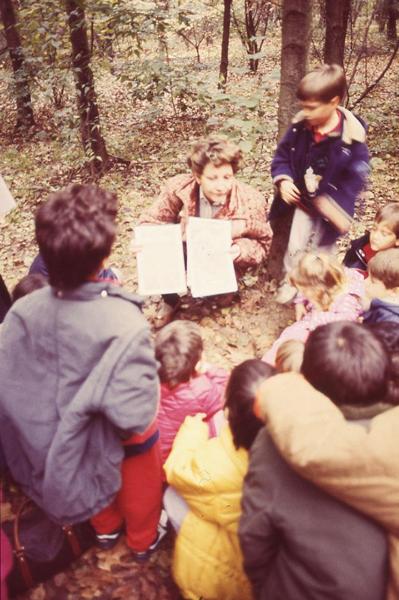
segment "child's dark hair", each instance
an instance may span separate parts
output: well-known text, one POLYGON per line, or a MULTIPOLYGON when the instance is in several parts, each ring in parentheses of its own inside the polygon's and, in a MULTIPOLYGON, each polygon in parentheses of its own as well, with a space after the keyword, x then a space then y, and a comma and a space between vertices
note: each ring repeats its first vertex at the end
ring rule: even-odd
POLYGON ((378 224, 382 222, 386 222, 390 230, 395 234, 396 238, 399 238, 399 202, 392 202, 382 207, 377 211, 375 219, 375 223, 378 224))
POLYGON ((392 322, 382 321, 384 322, 370 323, 364 324, 365 327, 369 329, 382 341, 388 353, 390 361, 390 374, 388 380, 388 389, 386 397, 382 400, 390 404, 397 405, 399 404, 399 324, 392 322))
POLYGON ((17 283, 13 290, 11 295, 13 304, 19 299, 31 293, 36 290, 40 289, 48 285, 48 281, 46 277, 39 273, 33 273, 25 276, 17 283))
POLYGON ((383 343, 368 329, 358 323, 344 321, 322 325, 311 332, 305 346, 301 372, 310 383, 318 390, 327 396, 337 405, 360 406, 368 406, 384 398, 387 392, 387 383, 390 365, 389 357, 383 343))
POLYGON ((161 382, 173 387, 179 384, 187 381, 194 375, 196 366, 201 357, 203 350, 203 343, 200 326, 190 321, 184 320, 177 320, 162 328, 157 334, 155 340, 155 355, 160 364, 159 371, 158 371, 161 382))
POLYGON ((228 409, 228 421, 233 437, 234 444, 237 449, 242 447, 249 450, 259 430, 263 427, 264 423, 255 416, 254 411, 254 404, 257 390, 264 380, 275 374, 275 369, 266 363, 259 359, 250 359, 233 368, 226 388, 225 397, 226 398, 225 405, 228 409))
POLYGON ((109 255, 116 235, 116 227, 117 201, 116 196, 113 192, 105 191, 94 185, 74 184, 51 195, 46 203, 41 206, 37 212, 35 221, 36 229, 36 237, 41 254, 48 269, 50 285, 60 289, 73 289, 86 281, 100 269, 102 261, 109 255))
POLYGON ((190 155, 187 160, 188 165, 195 175, 201 176, 206 166, 210 163, 217 167, 226 164, 231 164, 234 173, 237 173, 242 154, 240 148, 234 142, 218 138, 213 138, 197 142, 194 146, 190 155))
POLYGON ((370 277, 379 281, 382 282, 387 289, 391 289, 399 287, 399 248, 390 248, 386 250, 382 250, 378 252, 372 257, 368 263, 368 272, 370 277))
POLYGON ((305 75, 300 82, 297 91, 297 98, 302 101, 313 100, 328 103, 335 97, 339 96, 340 102, 345 97, 347 88, 346 80, 344 70, 340 65, 334 64, 322 64, 305 75))

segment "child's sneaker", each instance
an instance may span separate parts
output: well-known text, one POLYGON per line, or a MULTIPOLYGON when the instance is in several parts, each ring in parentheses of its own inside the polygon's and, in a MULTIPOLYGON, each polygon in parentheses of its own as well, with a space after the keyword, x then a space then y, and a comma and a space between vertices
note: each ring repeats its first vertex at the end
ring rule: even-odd
POLYGON ((166 536, 168 529, 168 520, 167 515, 165 510, 162 510, 160 519, 157 530, 157 534, 156 538, 153 543, 149 546, 147 550, 139 552, 132 551, 134 559, 139 562, 144 562, 148 560, 151 555, 158 547, 163 538, 166 536))
POLYGON ((117 543, 123 532, 123 528, 119 528, 113 532, 106 534, 100 534, 96 533, 95 538, 95 545, 100 549, 105 550, 109 550, 113 548, 117 543))

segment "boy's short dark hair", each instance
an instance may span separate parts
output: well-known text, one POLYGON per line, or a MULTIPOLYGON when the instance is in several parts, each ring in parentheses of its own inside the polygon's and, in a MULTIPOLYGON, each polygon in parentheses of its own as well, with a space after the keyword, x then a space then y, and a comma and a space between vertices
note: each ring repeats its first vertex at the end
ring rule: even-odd
POLYGON ((399 248, 391 248, 377 252, 370 260, 368 263, 368 273, 371 278, 382 282, 387 289, 391 289, 399 287, 399 248))
POLYGON ((36 237, 41 254, 48 269, 50 285, 61 289, 72 289, 82 284, 100 268, 102 262, 110 253, 116 234, 117 199, 113 192, 106 191, 94 185, 74 184, 51 195, 46 203, 41 206, 37 212, 35 221, 36 229, 36 237))
POLYGON ((195 175, 201 176, 206 166, 210 163, 217 167, 226 164, 230 164, 235 174, 238 170, 240 161, 242 157, 242 153, 240 149, 234 142, 218 138, 213 138, 197 142, 194 146, 190 155, 187 160, 188 165, 195 175))
POLYGON ((201 334, 201 329, 198 324, 185 320, 177 320, 162 328, 157 334, 155 340, 155 355, 160 364, 158 372, 161 382, 167 384, 172 387, 189 380, 195 372, 195 368, 201 357, 203 350, 203 342, 201 334))
POLYGON ((228 409, 228 414, 227 418, 232 433, 234 445, 238 449, 242 447, 249 450, 258 432, 265 425, 254 413, 254 404, 257 390, 263 381, 275 374, 275 369, 266 363, 259 359, 250 359, 233 368, 226 389, 225 396, 226 400, 225 405, 228 409))
POLYGON ((387 382, 390 368, 389 359, 385 346, 369 329, 358 323, 342 321, 323 325, 311 332, 305 346, 303 361, 301 371, 307 380, 318 390, 327 396, 337 405, 358 406, 368 406, 384 398, 387 392, 387 382))
POLYGON ((390 374, 388 380, 388 389, 387 396, 384 398, 385 402, 395 405, 399 405, 399 324, 393 322, 381 321, 383 322, 369 323, 364 324, 364 326, 371 330, 383 343, 387 350, 390 360, 390 374))
POLYGON ((382 222, 386 222, 390 230, 395 234, 396 238, 399 238, 399 202, 392 202, 382 207, 377 211, 375 219, 375 223, 378 224, 382 222))
POLYGON ((322 64, 305 75, 300 82, 297 91, 297 98, 302 101, 313 100, 327 103, 331 101, 334 97, 338 96, 341 102, 345 96, 347 88, 345 73, 342 67, 337 64, 322 64))
POLYGON ((31 293, 36 290, 40 289, 48 285, 48 281, 46 277, 39 273, 33 273, 25 276, 17 283, 13 290, 11 295, 13 304, 19 299, 31 293))

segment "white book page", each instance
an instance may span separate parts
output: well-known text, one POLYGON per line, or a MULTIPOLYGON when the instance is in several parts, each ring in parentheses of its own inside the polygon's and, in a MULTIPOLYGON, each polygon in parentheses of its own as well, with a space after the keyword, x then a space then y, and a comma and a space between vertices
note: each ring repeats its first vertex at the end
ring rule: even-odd
POLYGON ((187 292, 181 230, 180 224, 172 225, 165 224, 161 225, 143 225, 135 227, 135 243, 142 248, 137 254, 138 284, 138 292, 142 295, 153 295, 173 293, 183 293, 187 292))
POLYGON ((209 296, 237 291, 237 282, 233 262, 233 258, 230 251, 232 242, 231 235, 231 221, 215 219, 206 219, 195 217, 189 217, 186 231, 187 247, 187 281, 193 297, 200 297, 209 296))
POLYGON ((0 215, 5 215, 11 210, 16 207, 16 203, 4 180, 0 174, 0 215))

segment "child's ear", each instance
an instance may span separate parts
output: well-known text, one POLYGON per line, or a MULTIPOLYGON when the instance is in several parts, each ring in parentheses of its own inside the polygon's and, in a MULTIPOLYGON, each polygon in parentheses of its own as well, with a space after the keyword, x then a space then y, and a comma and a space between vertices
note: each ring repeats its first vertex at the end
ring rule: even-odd
POLYGON ((399 247, 399 238, 396 238, 395 242, 394 246, 395 244, 395 247, 399 247))
POLYGON ((341 100, 339 96, 335 96, 330 100, 330 104, 332 104, 335 108, 340 104, 341 100))

